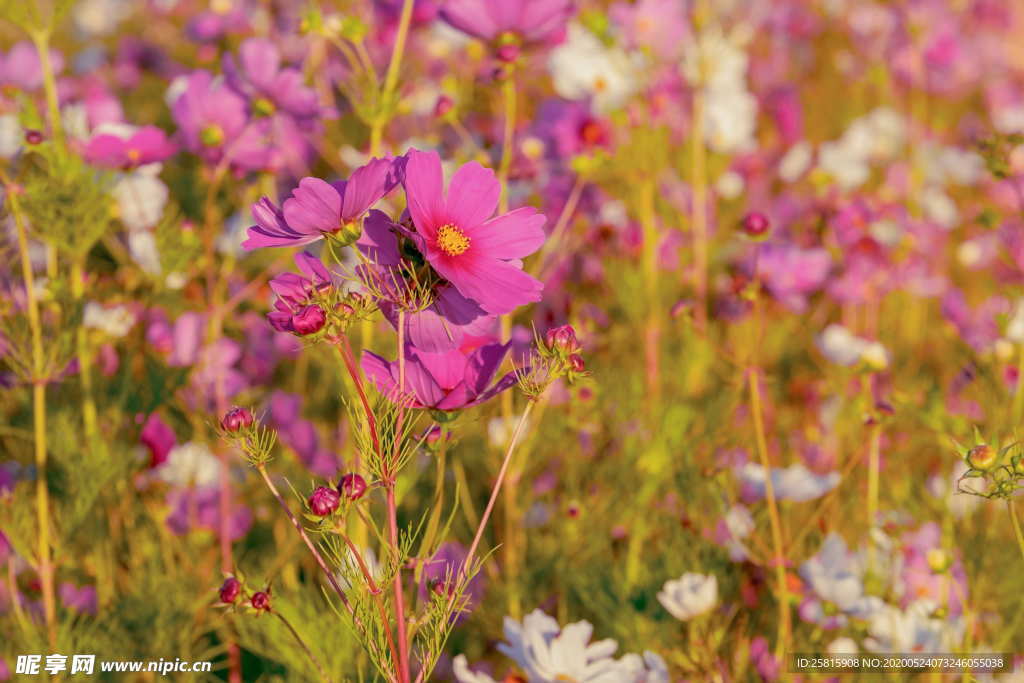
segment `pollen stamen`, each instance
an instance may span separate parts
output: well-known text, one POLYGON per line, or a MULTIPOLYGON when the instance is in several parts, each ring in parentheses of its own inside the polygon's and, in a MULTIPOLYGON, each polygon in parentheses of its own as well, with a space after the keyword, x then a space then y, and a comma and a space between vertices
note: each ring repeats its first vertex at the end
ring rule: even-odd
POLYGON ((451 256, 456 256, 465 252, 470 246, 470 238, 463 231, 453 224, 445 224, 438 230, 436 242, 438 247, 447 254, 451 256))

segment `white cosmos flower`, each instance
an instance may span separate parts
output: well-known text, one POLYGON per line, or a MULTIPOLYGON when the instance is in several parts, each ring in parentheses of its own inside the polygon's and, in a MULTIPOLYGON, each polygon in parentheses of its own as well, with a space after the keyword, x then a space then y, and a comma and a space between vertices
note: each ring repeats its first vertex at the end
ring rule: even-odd
MULTIPOLYGON (((345 560, 348 566, 346 571, 341 571, 337 573, 339 584, 343 590, 347 591, 353 587, 348 577, 351 575, 359 576, 360 586, 365 582, 365 578, 357 557, 354 551, 349 547, 345 560)), ((380 579, 383 574, 383 568, 378 561, 372 548, 366 547, 361 550, 360 554, 366 569, 374 579, 376 581, 380 579)))
MULTIPOLYGON (((493 418, 488 422, 487 429, 489 443, 496 448, 504 448, 508 446, 515 429, 522 416, 510 416, 509 418, 497 417, 493 418)), ((529 431, 530 427, 530 420, 526 419, 520 432, 520 442, 529 431)))
POLYGON ((1013 314, 1008 323, 1005 332, 1005 337, 1010 341, 1019 344, 1024 342, 1024 298, 1020 298, 1016 303, 1013 314))
POLYGON ((813 147, 807 140, 801 140, 793 145, 780 160, 778 168, 779 176, 784 182, 794 182, 802 176, 810 167, 813 160, 813 147))
POLYGON ((17 154, 23 146, 25 132, 20 123, 18 115, 14 113, 0 115, 0 158, 11 158, 17 154))
POLYGON ((151 275, 159 275, 162 271, 162 267, 155 237, 150 231, 132 231, 127 234, 129 251, 134 261, 139 265, 142 270, 151 275))
POLYGON ((869 360, 874 361, 878 360, 879 350, 872 347, 873 342, 855 335, 842 325, 836 324, 829 324, 818 338, 818 346, 822 353, 831 361, 843 366, 851 366, 865 359, 865 354, 869 355, 869 360))
MULTIPOLYGON (((527 676, 529 683, 554 683, 565 681, 580 683, 661 683, 661 678, 649 678, 649 672, 637 667, 638 659, 635 655, 616 660, 613 655, 618 646, 615 640, 607 639, 591 643, 593 628, 589 622, 583 620, 561 628, 556 620, 538 609, 526 616, 521 623, 509 617, 505 618, 504 627, 505 642, 499 644, 498 649, 514 661, 527 676)), ((487 679, 465 679, 474 683, 488 683, 487 679)))
POLYGON ((117 26, 131 11, 131 0, 83 0, 76 4, 72 12, 72 18, 75 28, 88 37, 93 38, 109 35, 117 26))
POLYGON ((105 307, 97 302, 88 302, 84 308, 83 327, 100 330, 112 337, 119 338, 124 336, 128 333, 135 322, 135 317, 126 307, 122 306, 105 307))
POLYGON ((453 659, 453 673, 458 683, 497 683, 492 677, 485 673, 470 671, 466 655, 460 654, 453 659))
POLYGON ((870 617, 868 628, 870 636, 864 641, 865 648, 874 652, 939 652, 956 650, 955 645, 962 639, 964 623, 962 618, 947 620, 932 617, 939 605, 929 600, 920 600, 912 603, 903 609, 890 605, 885 605, 870 617))
POLYGON ((756 145, 755 137, 758 106, 756 96, 741 87, 726 89, 707 89, 705 97, 705 140, 712 150, 725 154, 730 154, 751 149, 756 145))
POLYGON ((858 644, 851 638, 847 637, 840 637, 831 642, 827 647, 827 651, 832 655, 851 654, 855 654, 859 652, 858 644))
MULTIPOLYGON (((846 544, 840 536, 833 532, 828 535, 816 555, 808 559, 800 568, 799 574, 820 601, 835 606, 842 614, 837 617, 845 624, 845 614, 865 619, 883 606, 880 598, 865 595, 862 578, 864 570, 861 560, 856 554, 848 552, 846 544)), ((821 602, 816 601, 807 605, 812 621, 819 622, 826 617, 821 602)))
POLYGON ((160 164, 151 164, 126 174, 122 175, 111 191, 118 204, 120 220, 131 231, 143 230, 154 226, 161 220, 169 195, 168 188, 157 175, 161 169, 160 164))
POLYGON ((954 228, 959 218, 958 206, 940 187, 932 186, 923 189, 920 199, 925 216, 930 220, 947 229, 954 228))
POLYGON ((715 576, 687 572, 678 579, 666 582, 661 591, 657 594, 657 598, 664 608, 679 620, 686 621, 713 609, 718 600, 717 580, 715 576))
POLYGON ((579 24, 569 24, 566 41, 552 51, 549 61, 555 91, 561 96, 570 100, 578 100, 590 97, 596 111, 605 112, 619 108, 635 93, 640 83, 639 60, 618 48, 606 46, 595 35, 579 24))
POLYGON ((167 459, 157 470, 159 478, 168 483, 177 486, 186 486, 193 484, 200 487, 218 483, 220 470, 220 463, 207 446, 194 442, 189 442, 172 448, 167 459))
MULTIPOLYGON (((824 475, 818 475, 810 471, 803 464, 797 463, 788 467, 772 469, 771 473, 774 496, 778 499, 799 502, 806 502, 820 497, 832 489, 839 483, 840 474, 834 471, 824 475)), ((747 463, 737 469, 737 476, 744 485, 751 487, 758 497, 765 496, 765 468, 757 463, 747 463)))

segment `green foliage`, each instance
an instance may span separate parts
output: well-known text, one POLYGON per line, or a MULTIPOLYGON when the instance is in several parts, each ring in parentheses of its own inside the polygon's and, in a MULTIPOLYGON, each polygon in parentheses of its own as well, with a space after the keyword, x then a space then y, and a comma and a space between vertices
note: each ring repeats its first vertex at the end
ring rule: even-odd
POLYGON ((52 141, 45 141, 35 147, 25 166, 21 180, 24 186, 23 205, 30 222, 31 232, 73 259, 83 257, 110 228, 112 203, 109 193, 113 176, 89 165, 79 156, 69 152, 52 141))

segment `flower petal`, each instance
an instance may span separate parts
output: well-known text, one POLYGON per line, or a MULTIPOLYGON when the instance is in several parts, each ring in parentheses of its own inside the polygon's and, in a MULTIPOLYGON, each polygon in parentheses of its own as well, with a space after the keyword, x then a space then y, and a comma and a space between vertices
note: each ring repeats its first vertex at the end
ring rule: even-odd
POLYGON ((408 209, 416 227, 420 234, 432 239, 437 229, 446 220, 445 203, 443 193, 443 173, 440 158, 436 151, 422 152, 412 148, 407 154, 404 183, 407 195, 408 209))
POLYGON ((476 162, 470 162, 460 167, 450 180, 447 195, 447 219, 465 231, 482 223, 492 216, 497 208, 501 191, 501 187, 492 169, 485 168, 476 162))
POLYGON ((491 257, 506 260, 526 257, 540 248, 546 238, 543 228, 546 218, 531 207, 522 207, 486 222, 471 234, 472 246, 482 251, 491 257))
POLYGON ((283 215, 288 225, 297 232, 308 234, 332 232, 338 228, 341 209, 341 197, 336 188, 319 178, 307 177, 302 179, 290 198, 285 201, 283 207, 283 215))
POLYGON ((375 158, 352 173, 344 189, 341 215, 344 220, 353 220, 361 216, 378 201, 395 187, 397 183, 394 160, 386 158, 375 158))

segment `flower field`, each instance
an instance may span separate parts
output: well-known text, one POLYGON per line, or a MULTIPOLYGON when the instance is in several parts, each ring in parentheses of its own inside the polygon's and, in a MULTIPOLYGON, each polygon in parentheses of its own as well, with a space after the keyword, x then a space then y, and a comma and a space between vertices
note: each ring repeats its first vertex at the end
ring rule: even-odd
POLYGON ((98 676, 101 680, 669 683, 684 681, 1024 680, 1024 178, 1024 3, 1002 0, 0 0, 0 681, 98 676))

